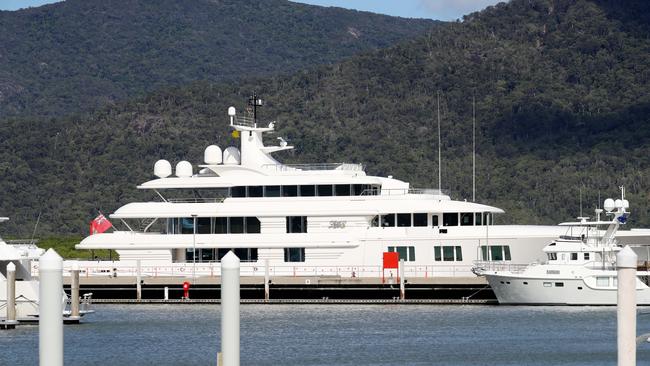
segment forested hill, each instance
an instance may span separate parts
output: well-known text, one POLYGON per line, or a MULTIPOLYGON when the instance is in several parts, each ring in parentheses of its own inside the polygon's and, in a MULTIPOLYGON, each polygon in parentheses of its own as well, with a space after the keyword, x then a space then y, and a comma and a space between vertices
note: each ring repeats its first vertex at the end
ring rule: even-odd
POLYGON ((54 4, 17 11, 0 11, 0 116, 15 115, 63 115, 82 110, 88 111, 100 106, 171 85, 180 85, 197 80, 215 81, 290 72, 315 65, 332 63, 367 50, 390 46, 401 40, 422 34, 435 24, 429 20, 406 19, 337 8, 326 8, 295 3, 284 0, 67 0, 54 4))
POLYGON ((254 89, 268 100, 261 119, 277 120, 278 133, 296 146, 296 151, 279 156, 286 162, 354 161, 366 163, 369 174, 388 175, 411 182, 414 187, 437 186, 436 96, 439 92, 442 123, 442 188, 450 190, 453 198, 471 200, 472 98, 476 99, 477 141, 477 201, 504 208, 508 213, 499 222, 555 223, 579 216, 579 190, 583 191, 584 214, 591 214, 599 198, 618 195, 617 185, 626 185, 632 211, 631 226, 650 226, 650 37, 647 28, 648 6, 643 2, 515 0, 469 16, 462 22, 446 23, 428 34, 387 49, 358 55, 343 62, 283 76, 228 83, 199 82, 190 86, 167 90, 79 116, 57 119, 14 119, 3 122, 0 138, 1 211, 17 218, 8 228, 29 234, 28 224, 42 211, 41 230, 52 232, 83 232, 97 208, 107 213, 130 201, 154 196, 136 190, 134 186, 152 177, 152 164, 160 158, 201 163, 203 148, 214 142, 223 147, 238 143, 228 135, 226 108, 233 104, 241 110, 249 93, 254 89))

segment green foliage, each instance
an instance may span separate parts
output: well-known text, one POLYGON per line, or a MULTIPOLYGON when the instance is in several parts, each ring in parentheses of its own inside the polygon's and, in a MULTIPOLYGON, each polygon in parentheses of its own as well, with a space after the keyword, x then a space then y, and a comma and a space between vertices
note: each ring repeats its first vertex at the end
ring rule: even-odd
POLYGON ((12 12, 0 12, 0 116, 15 115, 63 115, 78 111, 86 111, 155 90, 199 80, 217 81, 290 72, 317 64, 332 63, 360 52, 387 46, 422 33, 435 23, 429 20, 405 19, 336 8, 325 8, 295 3, 283 0, 191 0, 68 0, 55 4, 12 12))
POLYGON ((93 258, 107 260, 110 258, 118 258, 118 257, 115 251, 103 250, 96 250, 92 251, 84 250, 77 250, 73 247, 83 239, 81 236, 64 236, 62 237, 49 237, 39 240, 37 245, 45 250, 52 248, 65 259, 93 260, 93 258))
POLYGON ((135 185, 152 178, 153 163, 158 159, 201 163, 203 149, 214 142, 222 147, 238 143, 229 136, 226 111, 231 104, 241 109, 251 90, 256 90, 268 101, 261 118, 278 120, 278 134, 296 146, 296 151, 278 155, 283 162, 366 162, 368 173, 408 180, 416 187, 438 186, 436 107, 439 92, 442 124, 442 186, 456 199, 472 199, 472 97, 476 99, 477 133, 477 201, 504 208, 507 213, 499 222, 552 224, 579 216, 580 189, 585 213, 590 215, 600 199, 618 194, 617 186, 625 184, 632 207, 631 226, 650 226, 650 38, 645 23, 635 21, 647 17, 649 7, 637 4, 634 14, 628 14, 626 3, 579 0, 515 0, 466 17, 463 22, 438 24, 428 34, 390 48, 361 54, 334 65, 318 66, 291 74, 228 83, 196 82, 187 86, 161 89, 151 94, 75 116, 51 118, 17 117, 0 120, 0 210, 15 218, 6 225, 10 232, 24 231, 42 211, 41 230, 46 233, 81 233, 99 209, 107 213, 128 202, 155 198, 152 193, 135 190, 135 185))

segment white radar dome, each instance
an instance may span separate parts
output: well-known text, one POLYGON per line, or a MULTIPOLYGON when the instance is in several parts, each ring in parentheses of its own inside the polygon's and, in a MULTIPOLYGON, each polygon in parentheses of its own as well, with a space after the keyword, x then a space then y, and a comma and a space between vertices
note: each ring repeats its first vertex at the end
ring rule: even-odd
POLYGON ((608 212, 610 212, 614 210, 615 208, 615 203, 613 199, 609 198, 604 201, 604 209, 608 212))
POLYGON ((233 165, 239 165, 241 161, 241 158, 239 149, 231 146, 231 147, 226 148, 223 153, 223 162, 224 164, 233 165))
POLYGON ((176 176, 179 177, 191 177, 193 173, 193 169, 191 164, 187 161, 182 161, 176 164, 176 176))
POLYGON ((172 174, 172 170, 170 162, 166 160, 162 159, 155 162, 154 167, 154 175, 160 178, 165 178, 171 175, 172 174))
POLYGON ((222 151, 220 147, 216 145, 210 145, 205 149, 204 154, 204 162, 211 165, 220 164, 222 163, 222 151))
POLYGON ((232 106, 228 108, 228 115, 230 116, 234 116, 236 115, 236 111, 235 107, 232 106))
POLYGON ((623 207, 623 203, 621 199, 616 199, 615 202, 615 207, 617 208, 621 208, 623 207))
POLYGON ((624 199, 622 200, 623 208, 627 208, 626 209, 630 207, 629 205, 629 201, 626 199, 624 199))

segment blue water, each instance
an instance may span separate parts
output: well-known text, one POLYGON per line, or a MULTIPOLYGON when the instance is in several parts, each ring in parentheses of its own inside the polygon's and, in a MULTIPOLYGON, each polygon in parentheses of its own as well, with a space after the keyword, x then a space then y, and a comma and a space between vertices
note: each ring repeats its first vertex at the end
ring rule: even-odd
MULTIPOLYGON (((243 305, 241 309, 241 365, 576 365, 616 365, 616 309, 612 307, 546 307, 395 305, 243 305)), ((96 305, 97 313, 86 319, 84 324, 65 326, 65 365, 216 365, 216 356, 220 341, 220 309, 218 305, 96 305)), ((38 326, 23 326, 13 331, 0 331, 0 365, 38 365, 38 326)), ((638 333, 650 332, 650 308, 641 308, 638 317, 638 333)), ((640 346, 637 357, 639 365, 650 364, 650 344, 640 346)))

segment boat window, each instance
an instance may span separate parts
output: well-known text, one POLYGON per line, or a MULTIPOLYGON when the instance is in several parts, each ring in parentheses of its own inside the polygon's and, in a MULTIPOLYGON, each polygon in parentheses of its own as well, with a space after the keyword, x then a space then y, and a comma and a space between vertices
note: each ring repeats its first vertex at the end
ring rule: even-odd
POLYGON ((501 246, 490 246, 490 250, 491 260, 496 261, 500 261, 504 260, 504 259, 501 246))
POLYGON ((180 222, 181 230, 181 234, 193 234, 194 232, 193 225, 194 225, 192 216, 188 218, 181 218, 181 224, 180 222))
POLYGON ((546 287, 551 287, 552 285, 552 283, 550 282, 543 282, 543 286, 546 287))
POLYGON ((298 187, 295 185, 290 185, 286 186, 282 186, 282 196, 285 197, 294 197, 298 196, 298 187))
POLYGON ((332 189, 332 185, 317 185, 317 190, 318 196, 332 196, 333 194, 332 189))
POLYGON ((287 216, 286 219, 286 233, 307 233, 307 216, 287 216))
POLYGON ((458 213, 443 213, 443 226, 458 226, 458 213))
POLYGON ((584 253, 584 260, 589 260, 590 258, 590 254, 588 253, 584 253))
POLYGON ((381 215, 381 223, 382 227, 394 227, 395 225, 395 214, 384 214, 386 215, 381 215))
POLYGON ((574 260, 578 260, 578 253, 571 253, 571 260, 576 261, 574 260))
POLYGON ((413 246, 392 246, 388 247, 388 252, 396 252, 399 254, 399 258, 400 260, 409 261, 415 261, 415 247, 413 246))
POLYGON ((410 227, 411 225, 411 214, 409 213, 398 213, 397 216, 397 226, 400 227, 410 227))
POLYGON ((364 190, 364 185, 358 184, 353 184, 352 187, 353 195, 358 196, 362 194, 364 190))
POLYGON ((284 261, 287 262, 304 262, 305 260, 305 248, 284 248, 284 261))
POLYGON ((596 285, 599 287, 608 287, 609 285, 609 277, 596 277, 596 285))
POLYGON ((505 245, 507 246, 503 246, 504 252, 505 261, 506 260, 511 260, 511 255, 509 246, 505 245))
POLYGON ((350 196, 350 185, 348 184, 338 184, 336 185, 335 186, 335 195, 338 196, 350 196))
POLYGON ((413 216, 413 226, 418 227, 425 227, 428 225, 427 220, 427 214, 425 213, 414 213, 413 216))
POLYGON ((553 252, 549 253, 547 253, 548 259, 551 260, 557 260, 557 253, 553 252))
POLYGON ((461 246, 455 246, 456 261, 461 261, 463 260, 462 255, 462 251, 461 246))
POLYGON ((197 228, 196 232, 200 234, 210 234, 211 232, 211 219, 208 217, 202 217, 196 219, 197 223, 197 228))
POLYGON ((237 234, 240 233, 244 233, 244 217, 230 217, 229 220, 229 233, 237 234))
POLYGON ((486 261, 490 260, 489 259, 488 257, 488 253, 487 251, 488 247, 486 246, 481 246, 481 260, 486 261))
POLYGON ((248 189, 248 197, 263 197, 263 186, 249 186, 248 189))
POLYGON ((307 197, 311 197, 315 196, 315 185, 303 185, 301 186, 300 187, 300 196, 307 197))
POLYGON ((246 187, 244 186, 238 186, 234 187, 231 187, 231 197, 246 197, 246 187))
POLYGON ((439 226, 439 222, 438 215, 434 214, 433 214, 431 218, 432 218, 432 226, 434 227, 439 226))
POLYGON ((461 221, 461 226, 470 226, 474 225, 474 214, 472 213, 460 213, 461 221))
POLYGON ((452 246, 443 246, 443 261, 454 261, 454 247, 452 246))
POLYGON ((555 287, 564 287, 564 283, 562 282, 555 282, 555 287))
POLYGON ((256 217, 246 217, 245 220, 245 232, 248 233, 260 233, 261 231, 261 227, 259 219, 256 217))
POLYGON ((371 227, 378 227, 379 225, 379 215, 375 215, 371 220, 371 227))
POLYGON ((264 195, 266 197, 280 197, 281 193, 281 190, 279 185, 275 185, 277 186, 265 186, 265 190, 264 195))
POLYGON ((217 251, 217 258, 216 256, 217 261, 221 261, 221 260, 228 252, 232 250, 242 262, 257 262, 258 258, 258 248, 218 248, 217 251))
POLYGON ((492 215, 490 214, 492 213, 486 212, 484 213, 483 214, 483 225, 491 225, 493 224, 492 219, 492 215))
POLYGON ((434 249, 434 260, 436 261, 440 261, 442 260, 441 253, 441 247, 439 246, 435 246, 434 249))
POLYGON ((215 233, 218 234, 224 234, 228 233, 228 225, 227 218, 225 217, 216 217, 215 220, 215 233))
POLYGON ((476 213, 475 216, 475 225, 479 226, 482 225, 482 213, 476 213))

